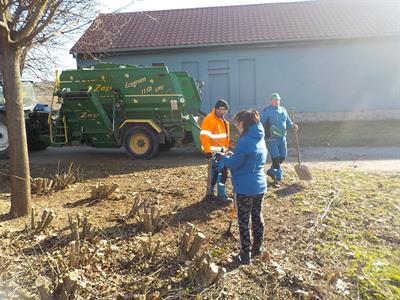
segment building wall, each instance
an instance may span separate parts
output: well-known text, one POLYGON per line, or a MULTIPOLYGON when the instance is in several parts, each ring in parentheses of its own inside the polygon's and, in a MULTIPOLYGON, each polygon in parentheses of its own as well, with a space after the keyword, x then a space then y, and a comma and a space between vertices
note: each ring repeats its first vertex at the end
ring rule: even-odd
MULTIPOLYGON (((187 71, 196 79, 204 81, 205 85, 202 92, 203 103, 202 110, 206 112, 212 108, 217 97, 228 98, 232 108, 232 114, 242 109, 252 107, 261 109, 269 103, 269 95, 273 92, 279 92, 282 97, 282 104, 287 108, 294 108, 304 116, 311 118, 320 112, 329 113, 339 116, 348 112, 356 112, 363 111, 372 116, 374 110, 393 112, 400 109, 400 38, 339 42, 244 49, 210 50, 212 49, 184 50, 177 49, 173 52, 133 53, 102 58, 102 62, 125 63, 141 65, 150 65, 154 63, 164 63, 173 71, 187 71)), ((78 59, 78 65, 90 65, 94 61, 78 59)))

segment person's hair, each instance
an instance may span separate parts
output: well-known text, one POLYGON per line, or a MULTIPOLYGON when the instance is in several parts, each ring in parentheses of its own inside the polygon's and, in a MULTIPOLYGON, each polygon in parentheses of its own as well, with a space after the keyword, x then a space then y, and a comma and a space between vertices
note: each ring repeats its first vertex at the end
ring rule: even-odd
POLYGON ((234 118, 234 122, 237 123, 242 122, 243 129, 243 133, 247 132, 249 127, 260 122, 260 118, 259 114, 256 110, 252 109, 247 109, 249 110, 244 110, 237 113, 234 118))

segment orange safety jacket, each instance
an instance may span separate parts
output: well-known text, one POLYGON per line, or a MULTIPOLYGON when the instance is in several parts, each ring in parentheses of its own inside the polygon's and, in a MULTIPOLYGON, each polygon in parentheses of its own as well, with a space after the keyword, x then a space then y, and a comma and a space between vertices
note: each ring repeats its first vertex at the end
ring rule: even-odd
POLYGON ((229 122, 222 118, 218 118, 215 113, 215 108, 204 119, 201 125, 200 139, 204 153, 216 152, 220 152, 222 147, 225 152, 230 146, 230 135, 229 122))

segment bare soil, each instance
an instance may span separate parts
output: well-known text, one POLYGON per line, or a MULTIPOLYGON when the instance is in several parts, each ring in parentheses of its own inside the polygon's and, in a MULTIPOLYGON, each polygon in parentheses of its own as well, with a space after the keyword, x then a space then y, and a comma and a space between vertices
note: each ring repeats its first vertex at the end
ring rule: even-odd
MULTIPOLYGON (((160 292, 163 299, 393 299, 399 295, 399 256, 400 174, 397 168, 382 172, 379 164, 374 163, 375 171, 363 165, 368 157, 358 148, 359 157, 348 159, 345 150, 326 154, 328 150, 303 149, 304 162, 309 166, 315 178, 312 182, 299 182, 293 167, 293 151, 285 168, 285 182, 281 188, 270 188, 266 195, 263 210, 266 225, 265 240, 265 254, 248 266, 240 266, 231 260, 239 247, 237 223, 232 227, 233 239, 223 239, 231 208, 218 200, 205 198, 206 161, 189 148, 181 148, 165 153, 150 161, 131 161, 119 150, 104 150, 78 147, 69 149, 53 149, 31 154, 32 177, 49 177, 59 169, 64 169, 72 162, 83 169, 85 179, 64 190, 41 196, 32 196, 37 220, 44 208, 55 210, 56 217, 48 231, 34 235, 24 229, 30 218, 8 220, 6 214, 9 209, 8 181, 5 176, 0 177, 0 212, 3 216, 0 222, 0 298, 13 299, 38 295, 34 283, 38 276, 46 276, 53 287, 62 274, 73 269, 60 267, 56 258, 67 261, 71 234, 68 228, 68 214, 86 216, 97 229, 97 235, 83 243, 96 255, 89 264, 75 267, 86 286, 77 292, 77 297, 83 299, 133 299, 135 295, 160 292), (228 269, 226 278, 208 288, 201 288, 184 274, 190 262, 178 252, 178 242, 187 222, 193 223, 207 238, 200 251, 209 253, 215 263, 228 269), (177 207, 175 216, 163 230, 154 234, 153 239, 161 243, 162 252, 151 260, 146 260, 139 242, 145 235, 136 219, 126 217, 135 199, 161 208, 165 217, 172 208, 177 207), (127 199, 96 201, 90 198, 91 186, 97 183, 117 182, 122 192, 128 195, 127 199), (307 158, 311 151, 325 155, 322 165, 307 158), (377 275, 366 267, 381 263, 382 272, 377 275), (369 263, 366 253, 374 253, 374 259, 369 263), (388 265, 395 266, 390 272, 383 268, 388 265), (381 283, 374 284, 377 277, 381 283)), ((386 155, 398 163, 398 148, 386 155)), ((7 174, 7 161, 0 161, 0 171, 7 174)))

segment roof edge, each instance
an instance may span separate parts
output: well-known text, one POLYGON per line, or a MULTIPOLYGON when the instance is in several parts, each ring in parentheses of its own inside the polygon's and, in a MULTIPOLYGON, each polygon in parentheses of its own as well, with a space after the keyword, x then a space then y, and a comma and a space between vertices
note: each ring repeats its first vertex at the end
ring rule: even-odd
MULTIPOLYGON (((277 44, 279 45, 308 43, 324 41, 344 41, 353 40, 368 39, 375 38, 400 37, 400 33, 389 33, 387 34, 372 35, 360 36, 338 37, 325 38, 327 37, 320 38, 306 39, 284 39, 276 40, 243 42, 227 43, 200 44, 196 44, 173 46, 157 47, 135 48, 126 48, 106 49, 98 51, 89 52, 93 54, 106 53, 138 52, 157 51, 180 49, 208 48, 232 46, 259 45, 272 46, 277 44)), ((73 51, 72 47, 69 53, 74 55, 77 54, 84 54, 88 52, 82 51, 73 51)))

